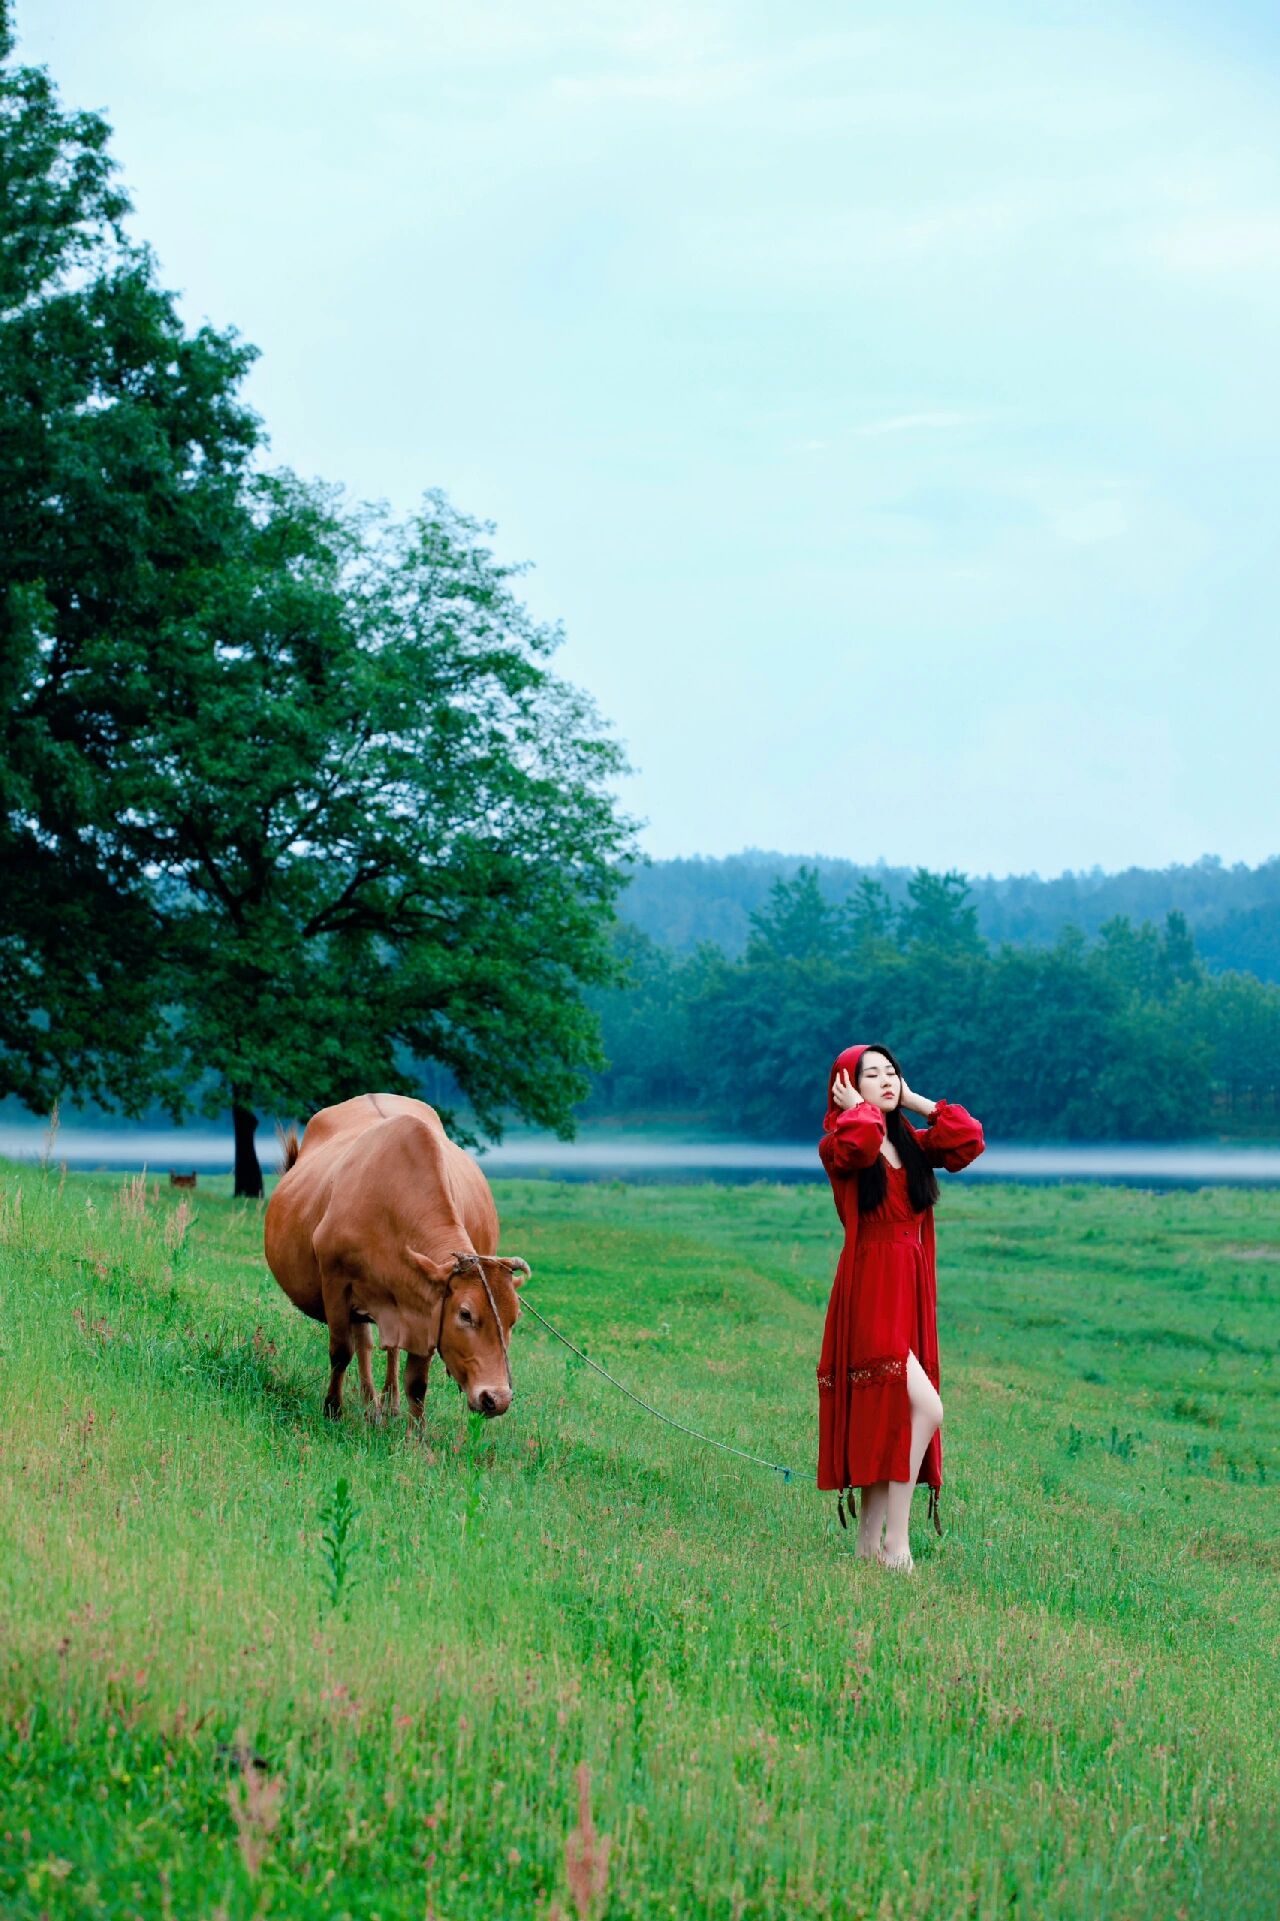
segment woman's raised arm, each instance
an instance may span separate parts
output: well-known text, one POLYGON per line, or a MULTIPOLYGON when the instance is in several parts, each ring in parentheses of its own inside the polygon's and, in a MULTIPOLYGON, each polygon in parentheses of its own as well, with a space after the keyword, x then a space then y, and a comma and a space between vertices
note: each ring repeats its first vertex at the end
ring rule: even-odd
POLYGON ((985 1141, 981 1123, 960 1104, 941 1100, 935 1104, 928 1126, 917 1132, 916 1140, 930 1165, 959 1173, 984 1151, 985 1141))
POLYGON ((833 1130, 824 1134, 819 1145, 820 1158, 830 1173, 841 1175, 850 1174, 874 1164, 885 1138, 885 1123, 880 1108, 868 1100, 842 1110, 838 1117, 833 1130))

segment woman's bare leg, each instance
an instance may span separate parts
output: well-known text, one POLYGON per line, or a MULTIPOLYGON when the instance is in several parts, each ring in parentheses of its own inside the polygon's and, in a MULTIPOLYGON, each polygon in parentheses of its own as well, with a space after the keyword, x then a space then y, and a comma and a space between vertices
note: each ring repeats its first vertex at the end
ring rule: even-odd
POLYGON ((888 1482, 880 1482, 860 1488, 861 1508, 855 1553, 861 1558, 874 1558, 880 1546, 887 1514, 888 1482))
POLYGON ((909 1522, 911 1501, 920 1467, 930 1440, 943 1424, 943 1406, 939 1396, 913 1352, 908 1352, 906 1378, 912 1421, 909 1480, 901 1483, 889 1482, 887 1489, 887 1512, 884 1549, 886 1557, 893 1558, 909 1553, 909 1522))

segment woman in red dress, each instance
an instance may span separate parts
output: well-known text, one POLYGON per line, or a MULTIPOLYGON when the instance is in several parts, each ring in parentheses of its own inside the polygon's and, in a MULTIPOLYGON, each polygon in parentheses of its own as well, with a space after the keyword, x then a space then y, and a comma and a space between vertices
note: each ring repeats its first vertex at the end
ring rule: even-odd
POLYGON ((841 1052, 831 1070, 821 1153, 845 1236, 828 1308, 819 1366, 819 1489, 838 1490, 842 1525, 856 1485, 863 1495, 856 1552, 908 1572, 914 1567, 908 1537, 911 1496, 920 1480, 930 1488, 930 1513, 939 1532, 938 1507, 942 1465, 933 1208, 938 1196, 937 1167, 958 1173, 984 1150, 981 1124, 957 1103, 928 1101, 908 1088, 893 1052, 881 1044, 859 1044, 841 1052), (924 1114, 929 1124, 919 1131, 904 1118, 904 1109, 924 1114))

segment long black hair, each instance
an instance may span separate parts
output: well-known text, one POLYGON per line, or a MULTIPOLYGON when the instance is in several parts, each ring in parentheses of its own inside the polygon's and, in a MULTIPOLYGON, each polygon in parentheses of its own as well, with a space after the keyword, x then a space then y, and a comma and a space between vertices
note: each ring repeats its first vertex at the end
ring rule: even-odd
MULTIPOLYGON (((888 1138, 896 1148, 906 1173, 909 1198, 914 1209, 920 1213, 935 1205, 939 1197, 939 1187, 935 1172, 929 1165, 917 1141, 917 1131, 906 1119, 899 1102, 892 1110, 882 1111, 888 1138)), ((878 1155, 870 1167, 858 1171, 858 1202, 860 1215, 870 1212, 883 1200, 887 1186, 887 1168, 883 1155, 878 1155)), ((902 1080, 901 1068, 891 1049, 880 1042, 868 1045, 857 1064, 859 1072, 867 1052, 874 1050, 886 1056, 902 1080)))

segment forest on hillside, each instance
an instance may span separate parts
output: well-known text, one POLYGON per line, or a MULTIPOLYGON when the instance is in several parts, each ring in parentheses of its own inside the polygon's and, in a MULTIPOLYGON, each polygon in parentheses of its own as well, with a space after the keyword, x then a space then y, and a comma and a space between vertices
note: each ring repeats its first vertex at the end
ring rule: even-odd
POLYGON ((810 1138, 821 1125, 827 1064, 854 1040, 884 1042, 896 1051, 910 1083, 928 1096, 961 1099, 1006 1139, 1168 1140, 1212 1136, 1274 1136, 1280 1121, 1280 985, 1235 969, 1215 974, 1206 964, 1182 909, 1169 909, 1160 924, 1114 914, 1092 937, 1068 922, 1049 944, 991 942, 981 930, 978 901, 962 875, 914 871, 898 904, 880 881, 864 876, 849 894, 834 903, 814 866, 801 866, 793 879, 774 879, 761 905, 749 914, 741 953, 707 939, 684 951, 624 922, 617 941, 629 975, 625 986, 594 994, 610 1065, 596 1080, 588 1114, 678 1118, 720 1131, 776 1138, 810 1138))
MULTIPOLYGON (((1068 924, 1095 939, 1105 922, 1118 916, 1159 921, 1171 910, 1184 915, 1204 964, 1212 971, 1238 970, 1280 982, 1280 855, 1253 867, 1206 855, 1194 863, 1107 873, 1097 868, 1042 879, 1038 874, 966 877, 979 933, 990 943, 1050 945, 1068 924)), ((619 907, 625 918, 660 945, 687 954, 702 941, 711 941, 735 959, 748 947, 751 915, 765 905, 775 880, 793 880, 803 865, 815 873, 822 896, 834 906, 851 896, 864 879, 877 883, 895 911, 905 906, 914 869, 831 858, 788 855, 751 849, 725 858, 690 857, 652 861, 635 872, 619 907)))

